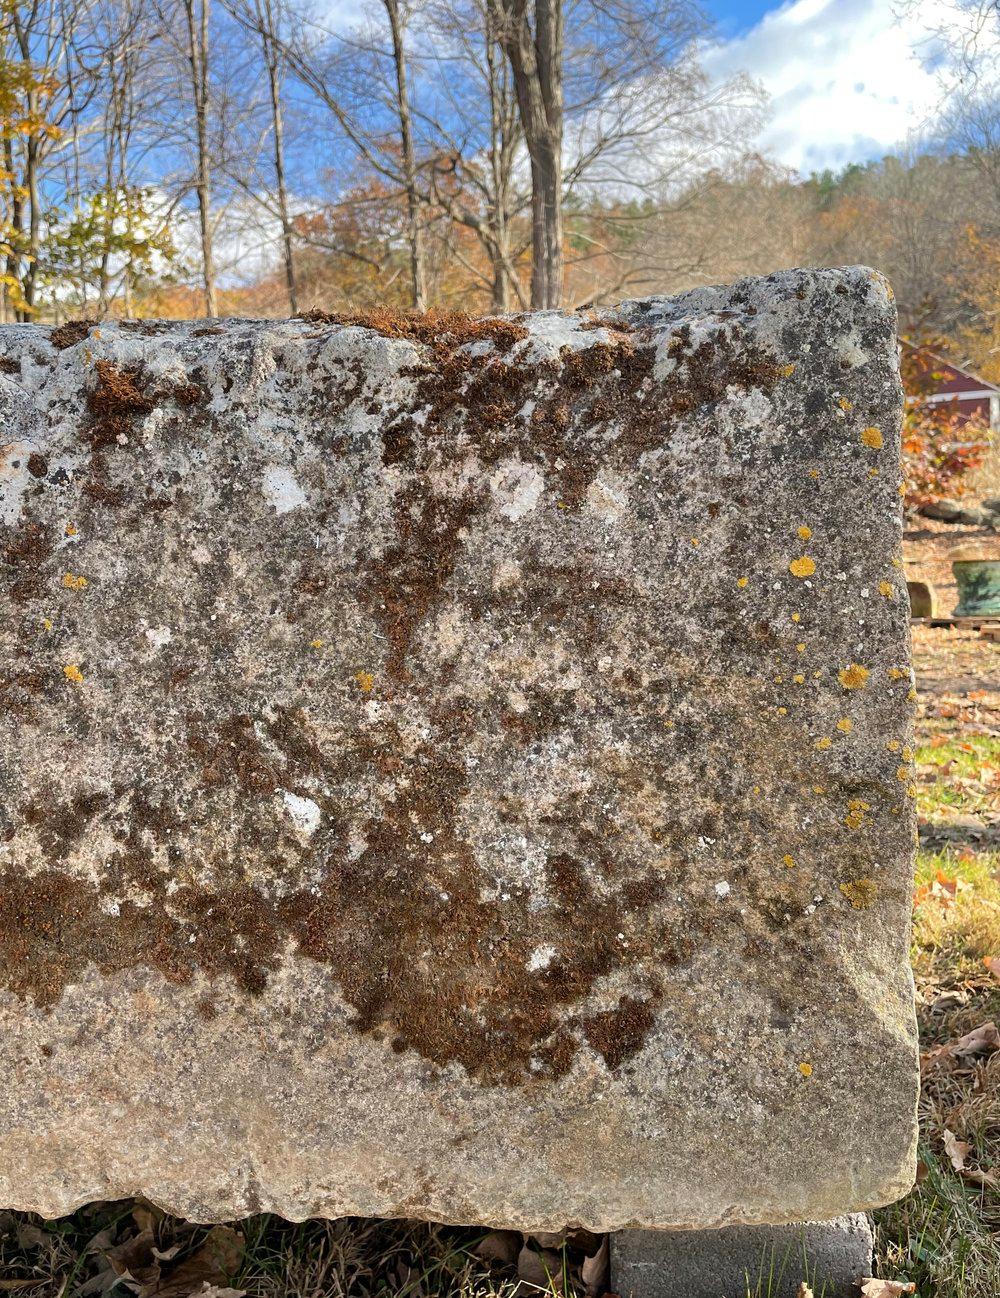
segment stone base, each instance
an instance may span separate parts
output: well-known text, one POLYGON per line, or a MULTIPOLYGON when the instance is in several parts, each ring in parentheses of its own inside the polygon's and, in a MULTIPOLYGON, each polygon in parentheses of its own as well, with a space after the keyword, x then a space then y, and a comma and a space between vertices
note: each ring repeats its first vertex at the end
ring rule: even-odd
POLYGON ((612 1235, 610 1288, 622 1298, 748 1298, 796 1298, 802 1280, 809 1284, 817 1298, 857 1298, 859 1277, 871 1275, 873 1240, 869 1219, 863 1214, 853 1214, 830 1221, 778 1226, 736 1226, 715 1230, 675 1231, 626 1230, 612 1235))

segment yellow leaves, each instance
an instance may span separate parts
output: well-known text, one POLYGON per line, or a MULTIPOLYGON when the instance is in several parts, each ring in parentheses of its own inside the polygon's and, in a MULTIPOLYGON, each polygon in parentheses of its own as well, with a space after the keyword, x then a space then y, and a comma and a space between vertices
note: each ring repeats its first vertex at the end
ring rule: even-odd
POLYGON ((797 529, 797 533, 800 539, 804 541, 810 539, 812 535, 811 529, 807 525, 802 525, 797 529))
POLYGON ((839 886, 839 890, 850 903, 853 909, 860 910, 868 908, 874 901, 878 894, 878 884, 869 877, 862 877, 853 881, 843 883, 839 886))
POLYGON ((838 673, 838 678, 844 690, 852 690, 864 688, 870 673, 867 669, 853 662, 848 667, 840 669, 838 673))
POLYGON ((81 575, 75 575, 71 572, 67 571, 62 578, 61 583, 64 588, 78 591, 87 587, 88 583, 87 578, 81 575))
POLYGON ((798 1069, 802 1076, 807 1079, 811 1077, 813 1073, 813 1067, 809 1061, 803 1061, 798 1064, 798 1069))
POLYGON ((741 589, 745 589, 749 582, 749 578, 746 576, 741 576, 737 581, 737 586, 741 589))
POLYGON ((862 430, 860 436, 860 440, 864 446, 874 450, 879 450, 883 448, 883 437, 879 428, 875 426, 869 426, 862 430))
POLYGON ((848 734, 853 731, 853 721, 849 718, 840 718, 836 724, 836 728, 843 733, 848 734))
POLYGON ((361 670, 355 674, 354 679, 358 686, 361 692, 367 694, 371 693, 374 685, 374 676, 369 671, 361 670))
POLYGON ((63 667, 63 673, 68 680, 75 684, 79 684, 83 683, 84 679, 82 672, 77 664, 68 664, 63 667))
POLYGON ((814 560, 808 556, 803 556, 793 559, 789 564, 789 570, 791 574, 797 578, 802 579, 808 578, 814 574, 816 570, 816 566, 814 560))

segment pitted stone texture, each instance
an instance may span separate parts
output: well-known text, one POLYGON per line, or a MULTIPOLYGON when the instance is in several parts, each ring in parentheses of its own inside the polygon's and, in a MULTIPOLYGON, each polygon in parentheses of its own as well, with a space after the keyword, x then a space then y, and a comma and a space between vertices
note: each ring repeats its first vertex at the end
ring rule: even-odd
POLYGON ((540 1227, 690 1226, 825 1218, 896 1198, 913 1176, 916 1069, 907 942, 911 868, 910 677, 898 490, 900 398, 892 307, 884 280, 860 269, 790 273, 588 315, 547 314, 504 321, 412 320, 162 323, 0 329, 0 392, 7 428, 2 484, 0 987, 0 1203, 56 1214, 87 1200, 140 1193, 190 1218, 363 1214, 540 1227))

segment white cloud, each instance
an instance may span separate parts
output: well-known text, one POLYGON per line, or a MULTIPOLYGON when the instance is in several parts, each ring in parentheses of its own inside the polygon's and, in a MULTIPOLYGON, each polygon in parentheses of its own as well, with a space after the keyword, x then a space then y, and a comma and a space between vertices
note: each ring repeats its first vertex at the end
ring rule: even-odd
POLYGON ((743 69, 762 84, 771 98, 771 120, 759 139, 763 151, 803 173, 878 157, 927 132, 944 94, 939 72, 943 52, 932 33, 955 19, 956 0, 921 0, 915 5, 900 4, 898 0, 793 0, 768 13, 752 30, 707 52, 705 62, 712 76, 721 78, 743 69))

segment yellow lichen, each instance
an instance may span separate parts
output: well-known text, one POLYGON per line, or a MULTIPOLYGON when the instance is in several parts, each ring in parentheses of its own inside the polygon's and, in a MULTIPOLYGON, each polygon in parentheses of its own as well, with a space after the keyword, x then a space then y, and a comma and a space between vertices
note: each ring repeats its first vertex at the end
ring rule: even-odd
POLYGON ((310 641, 310 647, 315 649, 319 649, 323 647, 324 641, 320 638, 315 638, 310 641))
POLYGON ((783 683, 783 677, 780 675, 776 675, 774 678, 775 683, 783 683))
POLYGON ((787 708, 783 706, 777 707, 777 713, 782 716, 787 715, 787 708))
POLYGON ((912 784, 907 787, 906 792, 907 796, 914 800, 918 795, 918 790, 916 784, 912 784))
POLYGON ((791 620, 796 623, 800 623, 801 616, 799 612, 793 612, 791 615, 791 620))
POLYGON ((780 368, 780 372, 783 377, 789 377, 794 373, 796 366, 794 363, 788 363, 780 368))
POLYGON ((84 589, 88 584, 87 578, 81 575, 75 575, 71 572, 66 571, 62 578, 62 586, 67 589, 80 590, 84 589))
POLYGON ((838 404, 842 410, 849 411, 853 409, 853 404, 848 398, 841 396, 838 401, 838 404))
POLYGON ((797 653, 802 653, 806 651, 806 646, 805 642, 800 642, 795 645, 797 653))
POLYGON ((362 693, 370 693, 374 685, 374 676, 368 671, 361 670, 356 673, 354 679, 362 693))
POLYGON ((848 828, 855 830, 864 827, 867 822, 865 813, 871 810, 870 804, 860 799, 853 799, 848 802, 848 812, 844 819, 844 823, 848 828))
POLYGON ((68 664, 63 667, 63 672, 66 678, 70 681, 78 684, 83 682, 84 678, 82 672, 77 664, 68 664))
POLYGON ((782 859, 785 866, 789 868, 794 868, 796 864, 794 857, 789 854, 785 854, 782 859))
POLYGON ((851 719, 846 717, 839 720, 836 724, 836 728, 843 733, 851 733, 853 729, 853 723, 851 719))
POLYGON ((893 558, 891 561, 891 566, 898 569, 903 567, 903 563, 901 559, 897 558, 893 558))
POLYGON ((869 467, 868 472, 868 477, 873 478, 879 476, 879 469, 875 467, 869 467))
POLYGON ((812 576, 816 570, 816 566, 814 560, 808 556, 803 556, 793 559, 789 564, 789 570, 793 576, 802 579, 812 576))
POLYGON ((737 581, 738 587, 742 589, 746 587, 749 582, 749 578, 746 576, 741 576, 737 581))
POLYGON ((894 666, 888 669, 888 674, 891 679, 895 680, 902 679, 906 674, 905 669, 894 666))
POLYGON ((42 625, 45 631, 50 631, 53 629, 53 625, 52 620, 46 617, 42 619, 42 625))
POLYGON ((902 753, 903 760, 907 762, 912 762, 914 758, 914 754, 913 749, 909 746, 904 746, 902 753))
POLYGON ((875 426, 869 426, 862 430, 860 437, 862 444, 871 449, 878 450, 882 449, 883 445, 883 437, 879 428, 875 426))
POLYGON ((832 739, 828 736, 824 736, 815 741, 814 747, 818 750, 823 751, 829 749, 832 744, 832 739))
POLYGON ((693 547, 698 547, 700 543, 699 538, 695 537, 691 537, 691 543, 693 547))
POLYGON ((808 471, 808 476, 814 479, 818 479, 820 475, 818 470, 814 469, 808 471))
POLYGON ((802 684, 805 680, 805 676, 802 674, 794 674, 793 679, 794 683, 798 684, 802 684))
POLYGON ((869 877, 862 877, 852 881, 843 883, 839 886, 841 892, 855 910, 865 909, 872 904, 878 893, 878 884, 869 877))
POLYGON ((884 597, 888 599, 894 598, 895 593, 895 589, 890 582, 883 580, 879 582, 879 593, 884 597))
POLYGON ((812 786, 812 790, 814 794, 821 795, 825 793, 825 787, 817 784, 812 786))
POLYGON ((911 702, 917 702, 917 692, 915 688, 911 688, 907 695, 907 700, 911 702))
POLYGON ((64 530, 67 537, 71 537, 77 534, 77 529, 75 525, 71 523, 67 523, 64 530))
POLYGON ((802 1076, 808 1079, 813 1074, 813 1066, 807 1061, 803 1061, 798 1064, 798 1068, 802 1076))
POLYGON ((886 749, 891 752, 898 752, 900 749, 900 741, 893 739, 891 739, 886 742, 886 749))
POLYGON ((811 529, 807 525, 802 525, 797 529, 797 533, 800 539, 805 540, 809 540, 812 535, 811 529))
POLYGON ((846 691, 864 688, 869 675, 869 670, 853 662, 848 667, 840 669, 838 673, 838 678, 842 686, 846 691))

